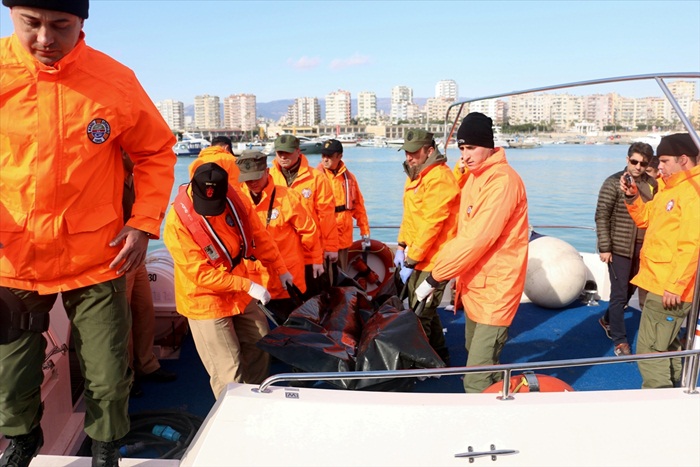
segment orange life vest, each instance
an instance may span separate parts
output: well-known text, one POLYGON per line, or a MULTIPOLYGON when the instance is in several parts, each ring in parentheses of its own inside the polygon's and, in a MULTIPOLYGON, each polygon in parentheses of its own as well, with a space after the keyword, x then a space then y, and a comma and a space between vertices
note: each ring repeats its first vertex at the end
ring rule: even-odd
POLYGON ((247 212, 238 194, 233 187, 229 185, 227 195, 227 203, 226 210, 234 221, 239 233, 241 240, 240 248, 238 254, 233 258, 207 219, 195 211, 191 198, 187 193, 187 183, 179 187, 173 206, 180 219, 187 228, 195 241, 202 249, 206 255, 210 264, 214 267, 224 264, 229 271, 236 267, 243 258, 255 261, 254 253, 255 245, 252 228, 247 217, 239 214, 247 212))

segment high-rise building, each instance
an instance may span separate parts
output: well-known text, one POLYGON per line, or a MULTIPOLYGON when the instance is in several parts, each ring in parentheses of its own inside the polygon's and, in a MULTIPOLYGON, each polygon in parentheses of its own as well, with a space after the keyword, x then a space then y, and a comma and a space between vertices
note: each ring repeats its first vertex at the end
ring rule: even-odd
POLYGON ((351 118, 351 94, 349 91, 340 90, 334 91, 326 95, 325 106, 325 120, 327 125, 349 125, 351 118))
MULTIPOLYGON (((428 98, 425 107, 425 112, 429 122, 436 122, 441 123, 445 121, 447 110, 454 101, 453 99, 441 97, 428 98)), ((453 108, 450 117, 454 118, 458 109, 453 108)))
POLYGON ((435 87, 435 98, 443 98, 450 99, 455 102, 458 98, 458 87, 456 81, 450 79, 448 80, 442 80, 437 83, 435 87))
POLYGON ((221 121, 220 100, 218 96, 211 96, 207 94, 194 97, 194 118, 195 128, 202 129, 213 129, 221 127, 221 121))
POLYGON ((167 99, 156 103, 156 107, 170 128, 173 129, 180 130, 185 128, 184 102, 171 99, 167 99))
POLYGON ((390 114, 392 122, 396 123, 401 120, 408 120, 408 105, 412 104, 413 91, 411 87, 399 85, 393 87, 391 93, 391 107, 390 114))
POLYGON ((377 100, 375 92, 363 91, 358 93, 358 112, 357 116, 358 120, 365 121, 374 121, 377 116, 377 100))
POLYGON ((256 96, 252 94, 239 94, 232 95, 224 99, 224 128, 236 129, 240 129, 245 132, 254 130, 257 126, 256 103, 256 96))
POLYGON ((296 126, 310 126, 315 125, 320 122, 320 105, 316 97, 295 98, 295 103, 288 107, 287 118, 287 123, 296 126))

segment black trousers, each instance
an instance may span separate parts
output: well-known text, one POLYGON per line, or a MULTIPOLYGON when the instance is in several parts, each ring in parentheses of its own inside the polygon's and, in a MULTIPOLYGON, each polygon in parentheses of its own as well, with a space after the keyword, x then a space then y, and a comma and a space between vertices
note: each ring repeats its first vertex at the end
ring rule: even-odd
POLYGON ((637 288, 629 282, 639 272, 639 256, 642 244, 637 242, 634 250, 633 257, 629 258, 613 254, 612 257, 612 262, 608 264, 611 287, 611 293, 609 305, 604 318, 609 323, 611 337, 615 345, 622 343, 628 342, 627 337, 624 319, 624 309, 627 304, 637 288))

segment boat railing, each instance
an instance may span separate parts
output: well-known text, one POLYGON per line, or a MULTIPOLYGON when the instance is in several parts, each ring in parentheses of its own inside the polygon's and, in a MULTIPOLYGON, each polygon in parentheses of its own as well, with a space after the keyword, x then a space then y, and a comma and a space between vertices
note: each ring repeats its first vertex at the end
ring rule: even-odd
POLYGON ((590 366, 605 364, 617 364, 657 359, 684 358, 684 366, 691 369, 691 376, 683 380, 684 394, 698 394, 697 385, 700 354, 700 349, 668 352, 615 356, 533 362, 527 362, 493 365, 398 370, 335 372, 282 373, 266 378, 258 387, 251 390, 258 393, 271 393, 269 386, 282 382, 323 381, 368 379, 421 378, 452 376, 479 373, 502 373, 503 378, 501 394, 497 399, 506 400, 513 399, 510 389, 510 378, 512 373, 522 371, 590 366))

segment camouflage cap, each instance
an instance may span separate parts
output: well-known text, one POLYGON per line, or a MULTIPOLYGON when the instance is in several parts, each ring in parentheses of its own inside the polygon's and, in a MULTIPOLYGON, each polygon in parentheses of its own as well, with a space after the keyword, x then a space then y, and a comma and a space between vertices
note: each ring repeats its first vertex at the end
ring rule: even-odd
POLYGON ((293 152, 299 148, 299 140, 293 135, 284 134, 277 137, 274 143, 274 151, 293 152))
POLYGON ((415 152, 424 146, 433 144, 434 134, 422 129, 409 129, 405 135, 404 140, 404 144, 398 150, 404 150, 408 152, 415 152))
POLYGON ((264 176, 267 166, 267 156, 260 151, 252 150, 244 150, 236 160, 236 163, 240 171, 238 179, 239 182, 258 180, 264 176))

